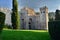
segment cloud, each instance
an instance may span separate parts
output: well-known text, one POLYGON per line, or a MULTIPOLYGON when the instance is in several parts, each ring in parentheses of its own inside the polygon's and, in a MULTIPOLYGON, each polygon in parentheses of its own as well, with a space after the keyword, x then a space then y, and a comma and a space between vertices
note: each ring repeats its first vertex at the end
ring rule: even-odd
POLYGON ((59 11, 60 9, 60 4, 58 7, 59 11))

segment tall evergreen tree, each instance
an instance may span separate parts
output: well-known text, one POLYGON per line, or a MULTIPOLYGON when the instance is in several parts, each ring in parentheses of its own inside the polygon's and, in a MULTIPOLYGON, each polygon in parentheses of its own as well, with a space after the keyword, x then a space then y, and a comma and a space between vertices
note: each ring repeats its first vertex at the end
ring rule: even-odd
POLYGON ((55 16, 55 20, 60 20, 60 10, 57 9, 56 12, 55 16))
POLYGON ((11 6, 13 6, 12 11, 11 20, 12 18, 11 22, 12 20, 12 25, 13 29, 17 29, 18 27, 18 7, 17 0, 13 0, 12 3, 13 5, 11 6))
POLYGON ((0 12, 0 33, 1 33, 5 24, 5 17, 6 15, 2 12, 0 12))

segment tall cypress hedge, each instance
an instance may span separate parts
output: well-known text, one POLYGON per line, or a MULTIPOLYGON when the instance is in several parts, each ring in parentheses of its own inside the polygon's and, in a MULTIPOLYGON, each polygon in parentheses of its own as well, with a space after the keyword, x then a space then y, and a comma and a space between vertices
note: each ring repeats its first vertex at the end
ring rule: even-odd
POLYGON ((60 40, 60 21, 52 21, 50 22, 49 23, 49 28, 48 26, 50 37, 51 35, 52 40, 60 40))
POLYGON ((4 26, 5 22, 5 14, 2 12, 0 12, 0 32, 1 32, 4 26))

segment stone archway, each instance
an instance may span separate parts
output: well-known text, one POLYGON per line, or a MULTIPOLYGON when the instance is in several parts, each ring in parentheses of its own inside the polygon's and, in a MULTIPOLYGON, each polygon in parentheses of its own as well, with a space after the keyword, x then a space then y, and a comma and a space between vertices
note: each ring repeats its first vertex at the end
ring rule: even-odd
POLYGON ((24 20, 23 18, 22 21, 22 29, 25 29, 24 20))
POLYGON ((29 18, 29 29, 32 29, 32 18, 29 18))

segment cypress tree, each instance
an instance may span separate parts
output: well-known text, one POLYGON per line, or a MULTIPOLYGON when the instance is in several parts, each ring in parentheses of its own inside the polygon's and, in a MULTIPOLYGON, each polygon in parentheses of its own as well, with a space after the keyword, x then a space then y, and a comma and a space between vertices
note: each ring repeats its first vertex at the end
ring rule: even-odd
POLYGON ((18 7, 17 0, 13 0, 12 3, 13 4, 12 7, 13 5, 11 17, 12 21, 11 19, 12 22, 12 25, 13 29, 17 29, 18 27, 18 7))

